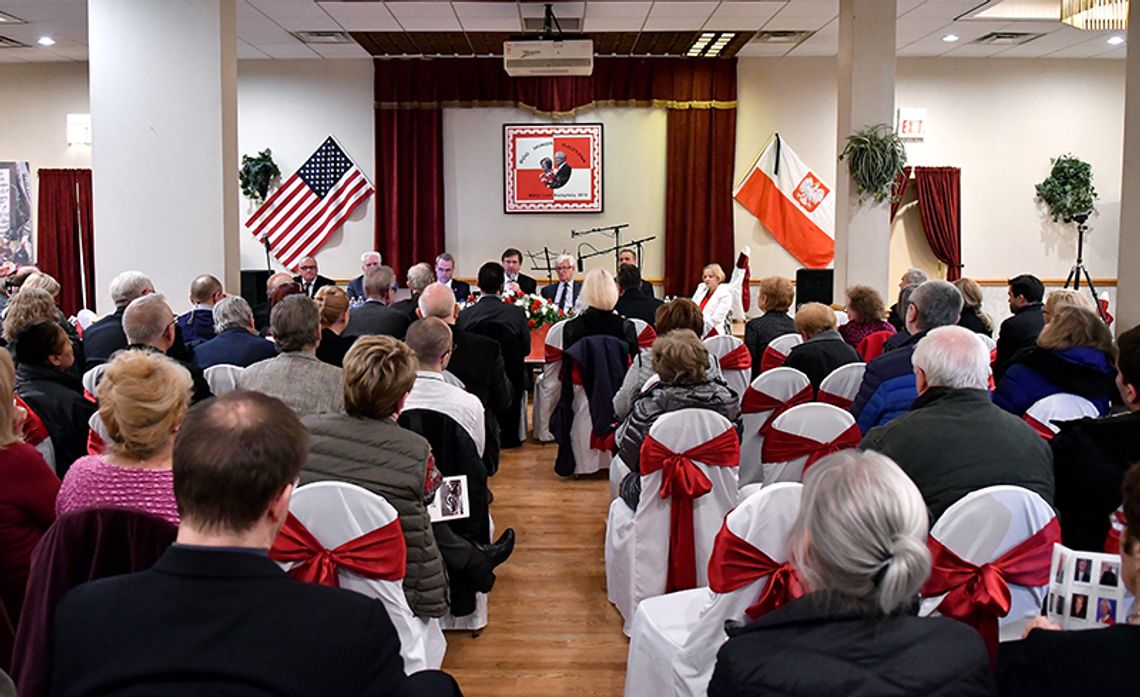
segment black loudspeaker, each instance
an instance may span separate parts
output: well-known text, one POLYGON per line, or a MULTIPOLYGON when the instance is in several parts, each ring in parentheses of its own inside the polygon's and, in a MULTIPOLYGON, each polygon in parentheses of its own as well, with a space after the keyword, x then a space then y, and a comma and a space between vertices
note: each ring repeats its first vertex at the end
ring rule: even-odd
POLYGON ((797 270, 796 275, 795 304, 797 308, 808 302, 819 302, 830 306, 833 301, 833 292, 834 274, 833 269, 806 269, 802 268, 797 270))
POLYGON ((243 270, 240 272, 241 286, 241 296, 249 303, 251 307, 256 307, 267 300, 267 292, 266 285, 271 272, 268 270, 243 270))

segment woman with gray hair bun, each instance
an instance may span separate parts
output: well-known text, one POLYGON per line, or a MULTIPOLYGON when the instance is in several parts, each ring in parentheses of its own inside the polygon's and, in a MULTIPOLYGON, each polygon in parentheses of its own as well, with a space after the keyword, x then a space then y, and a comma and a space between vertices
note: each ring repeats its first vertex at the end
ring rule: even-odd
POLYGON ((790 536, 791 559, 805 586, 806 595, 743 627, 729 632, 731 638, 720 650, 708 692, 709 697, 774 694, 790 697, 820 697, 827 695, 893 697, 936 694, 969 697, 995 694, 986 650, 980 636, 966 624, 944 618, 917 618, 917 592, 929 574, 931 562, 927 548, 928 514, 918 489, 897 465, 881 453, 846 451, 826 457, 812 466, 805 475, 801 510, 790 536))

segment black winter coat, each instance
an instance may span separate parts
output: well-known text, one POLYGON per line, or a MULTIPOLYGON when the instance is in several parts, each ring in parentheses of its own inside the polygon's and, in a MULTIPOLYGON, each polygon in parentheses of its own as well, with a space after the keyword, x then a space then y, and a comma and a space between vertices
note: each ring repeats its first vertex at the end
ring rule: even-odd
POLYGON ((993 369, 995 381, 1000 380, 1014 355, 1019 351, 1036 345, 1036 341, 1044 326, 1043 309, 1042 303, 1032 303, 1018 310, 1001 324, 997 341, 997 355, 993 369))
POLYGON ((58 476, 62 478, 75 460, 87 454, 86 446, 89 430, 89 420, 96 410, 96 405, 85 398, 82 384, 72 376, 49 367, 24 364, 18 364, 16 372, 15 391, 44 423, 52 442, 58 476))
POLYGON ((762 315, 749 321, 745 327, 744 341, 752 357, 752 379, 759 375, 762 355, 770 342, 779 336, 790 333, 796 333, 794 319, 785 312, 769 311, 762 315))
POLYGON ((824 331, 804 343, 794 347, 789 354, 784 366, 800 370, 809 378, 814 392, 818 394, 819 387, 824 378, 837 368, 847 364, 861 362, 861 358, 855 349, 845 342, 841 335, 836 331, 824 331))

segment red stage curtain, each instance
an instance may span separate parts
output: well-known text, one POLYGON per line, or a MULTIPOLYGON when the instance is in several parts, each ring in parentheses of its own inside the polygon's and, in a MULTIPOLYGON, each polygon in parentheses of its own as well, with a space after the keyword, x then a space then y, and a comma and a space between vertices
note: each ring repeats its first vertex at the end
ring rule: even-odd
POLYGON ((442 112, 443 107, 516 107, 551 116, 564 116, 597 106, 659 107, 669 109, 667 144, 666 265, 666 293, 687 295, 699 280, 701 267, 715 261, 730 270, 734 255, 731 191, 735 142, 736 59, 597 58, 592 76, 569 78, 510 78, 504 72, 500 58, 439 58, 404 60, 379 59, 375 60, 378 202, 376 242, 389 264, 398 269, 432 258, 443 247, 442 112))
POLYGON ((56 278, 62 287, 58 302, 65 314, 72 315, 95 302, 94 246, 91 171, 87 169, 39 169, 39 196, 37 230, 37 264, 40 269, 56 278))
POLYGON ((929 244, 936 257, 947 266, 947 280, 954 281, 961 277, 960 182, 960 169, 951 167, 915 167, 915 183, 923 228, 929 244))

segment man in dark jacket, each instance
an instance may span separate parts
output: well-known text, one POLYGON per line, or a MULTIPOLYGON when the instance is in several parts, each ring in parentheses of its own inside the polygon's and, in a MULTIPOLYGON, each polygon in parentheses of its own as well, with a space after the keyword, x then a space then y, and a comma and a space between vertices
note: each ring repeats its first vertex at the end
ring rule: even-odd
POLYGON ((441 284, 446 286, 453 292, 456 302, 466 302, 471 292, 469 284, 453 277, 456 263, 453 255, 447 252, 442 252, 435 260, 435 280, 441 284))
POLYGON ((419 296, 427 286, 434 282, 434 275, 430 265, 421 262, 411 267, 407 273, 407 286, 411 293, 409 297, 392 303, 390 307, 408 318, 409 325, 418 319, 417 311, 419 296))
POLYGON ((1140 461, 1140 327, 1135 327, 1118 336, 1117 383, 1128 412, 1095 419, 1085 419, 1060 424, 1061 429, 1052 442, 1057 490, 1056 505, 1061 518, 1063 543, 1071 548, 1098 551, 1102 549, 1109 529, 1109 516, 1121 503, 1121 482, 1130 466, 1140 461))
POLYGON ((254 325, 252 311, 245 299, 239 296, 229 296, 218 302, 212 311, 218 332, 215 338, 200 344, 194 348, 195 363, 204 370, 214 365, 225 364, 247 367, 259 361, 274 358, 277 354, 275 346, 272 342, 257 335, 254 325))
POLYGON ((116 276, 110 283, 110 292, 116 307, 115 312, 95 322, 84 332, 83 343, 87 370, 108 361, 114 352, 127 347, 128 343, 122 327, 122 318, 127 306, 138 297, 155 292, 154 285, 146 275, 137 271, 125 271, 116 276))
POLYGON ((616 281, 619 288, 620 296, 615 308, 617 313, 628 319, 640 319, 646 322, 650 327, 655 327, 655 317, 657 309, 664 304, 652 295, 643 292, 640 272, 637 267, 629 264, 622 264, 616 277, 616 281))
MULTIPOLYGON (((151 294, 137 299, 130 304, 124 313, 122 324, 128 343, 128 349, 151 351, 168 355, 175 342, 175 317, 162 295, 151 294)), ((193 383, 192 404, 211 398, 212 392, 204 376, 203 370, 195 364, 170 356, 190 372, 193 383)))
POLYGON ((958 321, 963 301, 959 290, 947 281, 936 280, 923 283, 912 293, 906 311, 906 320, 910 338, 894 350, 884 353, 868 363, 860 389, 850 409, 864 435, 872 428, 883 424, 905 413, 917 396, 914 373, 911 358, 916 346, 929 331, 938 327, 954 325, 958 321))
POLYGON ((802 305, 795 316, 796 327, 805 341, 791 350, 785 363, 786 367, 794 368, 804 373, 810 380, 814 391, 818 394, 821 383, 830 373, 840 366, 861 361, 860 355, 843 338, 836 329, 837 320, 834 311, 824 304, 813 302, 802 305))
MULTIPOLYGON (((637 268, 640 278, 640 268, 637 254, 633 249, 627 248, 619 251, 618 262, 619 260, 619 267, 627 264, 637 268)), ((641 283, 639 287, 640 292, 649 297, 654 298, 656 297, 653 284, 650 281, 642 279, 641 283)))
POLYGON ((907 301, 902 295, 901 291, 909 286, 917 286, 929 280, 928 272, 917 268, 910 268, 900 279, 898 286, 900 293, 898 302, 890 307, 888 321, 899 333, 906 330, 905 318, 907 301))
POLYGON ((364 290, 367 297, 364 304, 350 311, 348 324, 342 333, 347 336, 386 335, 402 340, 410 323, 410 317, 390 307, 394 296, 395 280, 394 272, 390 267, 382 265, 369 271, 365 277, 364 290))
POLYGON ((371 269, 379 267, 382 263, 382 258, 379 252, 373 251, 366 251, 361 256, 361 266, 362 274, 353 278, 348 282, 346 291, 350 302, 350 306, 354 307, 363 303, 366 298, 364 291, 364 277, 371 269))
POLYGON ((177 324, 187 345, 191 347, 214 338, 215 332, 213 309, 217 302, 226 297, 224 289, 220 281, 212 275, 204 274, 195 278, 190 287, 190 301, 193 306, 191 310, 177 318, 177 324))
POLYGON ((1022 349, 1034 346, 1037 338, 1044 326, 1043 307, 1044 286, 1040 280, 1033 275, 1023 274, 1009 280, 1008 296, 1009 308, 1014 314, 1001 324, 997 341, 997 355, 993 370, 995 380, 1000 380, 1013 356, 1022 349))
POLYGON ((1055 489, 1050 448, 1025 422, 991 403, 988 392, 989 352, 975 333, 958 326, 945 326, 930 331, 912 354, 918 397, 906 415, 868 432, 858 447, 879 452, 893 459, 917 485, 931 512, 932 522, 938 519, 949 506, 973 491, 993 485, 1017 485, 1038 493, 1051 505, 1055 489))
MULTIPOLYGON (((517 290, 527 294, 535 294, 537 286, 535 279, 521 272, 522 262, 522 252, 515 248, 509 248, 501 255, 501 266, 504 271, 504 284, 493 292, 517 290)), ((483 293, 487 293, 480 283, 480 288, 483 293)))
POLYGON ((293 277, 293 281, 298 284, 305 295, 313 299, 320 288, 337 284, 334 280, 319 274, 318 263, 314 256, 306 256, 301 259, 298 266, 299 274, 293 277))

